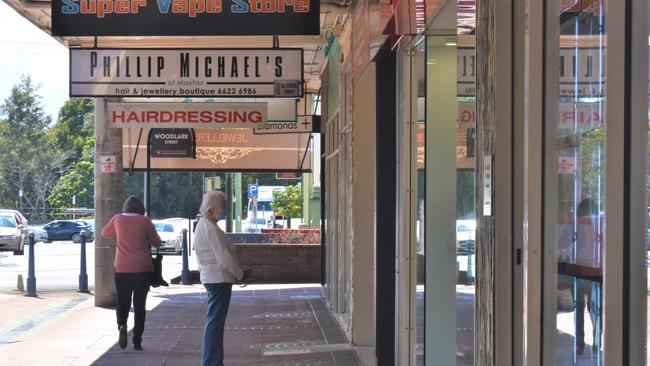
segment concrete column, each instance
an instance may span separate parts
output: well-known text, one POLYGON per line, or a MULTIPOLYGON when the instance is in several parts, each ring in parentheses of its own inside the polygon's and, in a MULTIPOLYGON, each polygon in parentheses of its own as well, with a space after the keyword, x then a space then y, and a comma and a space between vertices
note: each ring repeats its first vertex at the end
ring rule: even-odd
POLYGON ((374 364, 375 328, 375 287, 374 264, 375 252, 374 248, 375 238, 375 164, 376 148, 375 143, 376 97, 375 64, 371 63, 363 74, 355 83, 353 95, 353 115, 351 153, 353 167, 351 188, 352 192, 351 204, 352 214, 352 272, 350 276, 352 280, 352 341, 359 349, 360 355, 368 365, 374 364))
POLYGON ((96 229, 95 250, 95 306, 112 307, 116 305, 116 292, 114 282, 114 272, 115 242, 114 238, 106 239, 101 236, 101 230, 111 217, 117 213, 121 212, 124 198, 122 163, 122 129, 110 128, 107 117, 106 104, 109 100, 102 98, 95 98, 95 171, 94 175, 95 187, 95 225, 96 229), (111 172, 105 164, 109 158, 115 163, 111 172))
POLYGON ((512 78, 513 72, 512 51, 512 0, 490 0, 477 3, 476 28, 476 108, 477 130, 476 153, 476 212, 477 216, 476 249, 475 346, 475 364, 479 366, 512 365, 512 298, 512 278, 513 266, 512 229, 513 225, 512 208, 513 191, 512 182, 512 107, 512 78), (491 172, 485 173, 486 164, 491 166, 491 172), (487 208, 486 202, 492 202, 487 208))

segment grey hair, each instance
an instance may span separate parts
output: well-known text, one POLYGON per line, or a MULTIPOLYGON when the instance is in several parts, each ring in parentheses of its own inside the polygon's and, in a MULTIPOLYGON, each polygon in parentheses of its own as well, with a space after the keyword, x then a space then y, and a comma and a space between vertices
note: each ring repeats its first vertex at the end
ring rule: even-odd
POLYGON ((210 191, 204 194, 200 208, 200 212, 204 217, 207 216, 208 211, 213 208, 217 208, 221 209, 222 204, 226 202, 226 196, 222 191, 214 190, 215 191, 210 191))

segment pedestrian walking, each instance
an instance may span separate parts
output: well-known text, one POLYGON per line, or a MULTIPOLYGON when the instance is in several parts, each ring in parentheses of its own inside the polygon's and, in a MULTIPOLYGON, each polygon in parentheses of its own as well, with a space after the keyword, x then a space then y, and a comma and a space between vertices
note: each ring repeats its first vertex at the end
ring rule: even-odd
POLYGON ((115 275, 115 281, 117 292, 117 307, 116 312, 119 335, 118 345, 123 349, 127 347, 127 322, 132 301, 134 310, 134 325, 132 342, 135 350, 142 350, 142 335, 144 331, 146 312, 145 308, 147 294, 153 278, 153 264, 150 252, 150 246, 160 247, 161 241, 153 223, 145 214, 145 209, 141 200, 134 196, 130 196, 124 201, 123 212, 112 217, 102 230, 101 235, 106 238, 116 236, 115 275))
POLYGON ((595 353, 600 349, 602 328, 601 310, 602 306, 602 268, 604 248, 603 233, 603 221, 596 209, 595 203, 590 199, 584 199, 578 206, 577 210, 576 255, 576 265, 597 269, 600 274, 600 281, 594 281, 590 279, 578 278, 576 282, 576 294, 575 298, 576 308, 575 315, 576 337, 576 351, 579 355, 584 353, 585 343, 585 307, 590 315, 593 340, 592 349, 595 353))
POLYGON ((205 287, 208 294, 208 304, 202 349, 202 366, 222 366, 224 358, 224 328, 229 307, 233 283, 239 283, 250 275, 250 271, 242 271, 238 263, 235 246, 231 243, 226 234, 217 226, 217 222, 226 205, 225 193, 219 191, 211 191, 204 194, 200 210, 202 217, 197 224, 195 234, 195 243, 196 257, 201 281, 205 287))

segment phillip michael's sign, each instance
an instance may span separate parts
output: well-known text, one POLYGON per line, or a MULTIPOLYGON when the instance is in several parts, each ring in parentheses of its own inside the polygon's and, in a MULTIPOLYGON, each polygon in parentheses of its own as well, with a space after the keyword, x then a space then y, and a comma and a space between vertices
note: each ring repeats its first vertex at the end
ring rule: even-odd
POLYGON ((70 96, 75 97, 270 97, 301 97, 303 93, 303 49, 268 49, 70 49, 70 96))

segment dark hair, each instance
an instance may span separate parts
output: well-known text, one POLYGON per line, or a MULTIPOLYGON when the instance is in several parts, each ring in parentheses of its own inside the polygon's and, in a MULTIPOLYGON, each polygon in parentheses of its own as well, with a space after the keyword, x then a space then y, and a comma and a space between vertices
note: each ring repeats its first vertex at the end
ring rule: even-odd
POLYGON ((584 198, 579 204, 577 210, 577 217, 584 217, 592 215, 595 213, 595 207, 596 209, 594 202, 589 198, 584 198))
POLYGON ((129 196, 125 201, 123 207, 123 212, 128 213, 134 213, 144 215, 145 213, 145 208, 142 202, 138 197, 134 196, 129 196))

